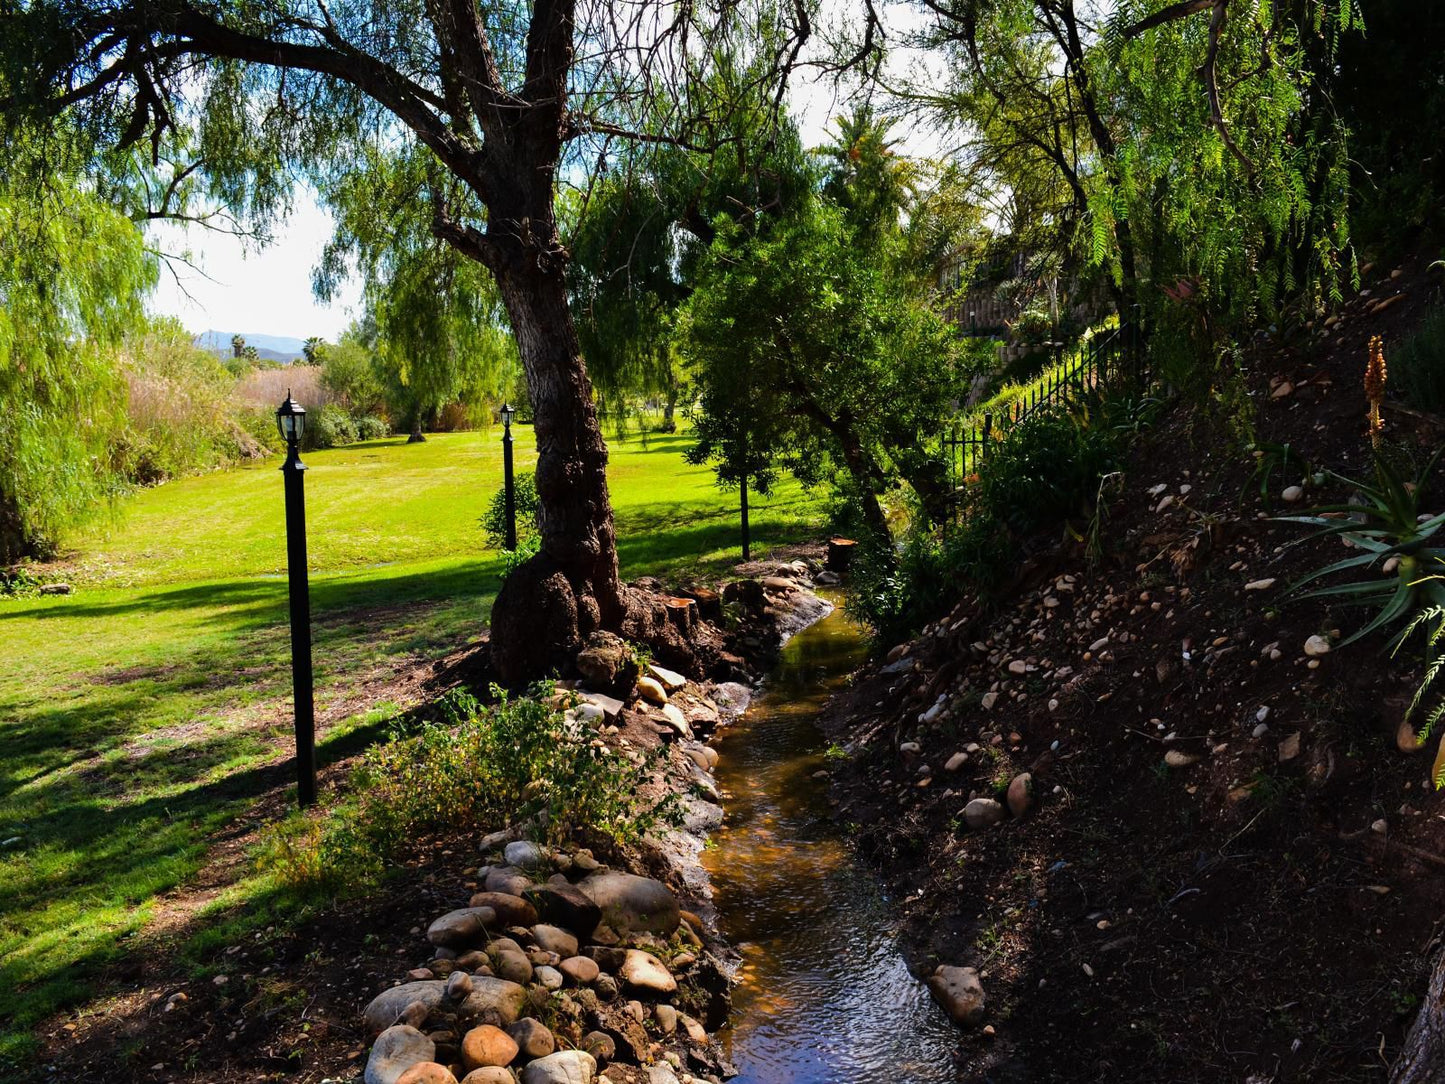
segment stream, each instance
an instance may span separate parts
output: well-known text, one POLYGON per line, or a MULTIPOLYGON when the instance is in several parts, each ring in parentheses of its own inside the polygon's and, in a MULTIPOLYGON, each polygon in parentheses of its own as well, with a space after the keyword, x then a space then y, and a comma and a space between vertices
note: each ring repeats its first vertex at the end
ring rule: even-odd
POLYGON ((864 632, 839 610, 793 637, 747 713, 714 742, 721 758, 715 777, 725 796, 726 819, 702 857, 712 879, 722 932, 742 955, 731 1025, 718 1036, 740 1073, 734 1084, 927 1084, 956 1080, 951 1058, 960 1034, 921 984, 910 975, 895 939, 890 908, 873 874, 854 861, 843 825, 834 821, 826 796, 827 781, 811 777, 826 765, 825 739, 815 720, 828 698, 867 657, 864 632))

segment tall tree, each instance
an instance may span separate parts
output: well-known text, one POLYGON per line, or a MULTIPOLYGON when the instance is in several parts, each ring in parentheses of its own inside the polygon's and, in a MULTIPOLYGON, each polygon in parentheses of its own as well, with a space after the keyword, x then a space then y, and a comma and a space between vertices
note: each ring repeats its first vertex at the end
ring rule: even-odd
MULTIPOLYGON (((106 458, 109 440, 122 421, 123 390, 112 353, 126 335, 144 325, 143 301, 155 282, 156 268, 134 224, 74 184, 57 177, 38 187, 26 184, 21 170, 0 175, 0 404, 0 564, 49 551, 60 533, 113 492, 116 480, 106 458)), ((22 149, 40 151, 38 143, 22 149)))
POLYGON ((627 137, 638 110, 665 109, 648 138, 706 140, 710 134, 692 113, 690 72, 736 42, 738 27, 749 25, 776 77, 795 60, 810 27, 806 6, 728 3, 720 10, 539 0, 526 6, 471 0, 391 0, 331 5, 318 0, 257 0, 221 4, 192 0, 121 0, 101 7, 81 0, 22 0, 0 11, 0 54, 9 116, 72 112, 102 146, 128 146, 148 137, 155 158, 176 131, 203 157, 211 191, 235 212, 263 217, 285 203, 291 178, 306 174, 325 192, 333 168, 346 169, 369 149, 407 147, 425 155, 442 181, 419 190, 434 236, 487 269, 496 280, 526 370, 538 441, 537 486, 541 503, 541 552, 508 578, 493 610, 494 663, 504 680, 521 680, 566 664, 582 636, 599 626, 620 627, 628 607, 618 571, 603 440, 566 295, 566 253, 560 242, 554 199, 558 172, 576 139, 627 137))

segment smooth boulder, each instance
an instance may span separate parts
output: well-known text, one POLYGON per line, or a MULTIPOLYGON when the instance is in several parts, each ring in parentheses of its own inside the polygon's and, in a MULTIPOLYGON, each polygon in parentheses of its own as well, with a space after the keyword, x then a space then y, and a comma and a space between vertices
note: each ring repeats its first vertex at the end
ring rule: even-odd
POLYGON ((471 908, 489 907, 497 914, 497 925, 503 927, 530 926, 538 921, 538 916, 534 907, 519 895, 491 890, 477 893, 472 896, 470 902, 471 908))
POLYGON ((583 1050, 560 1051, 532 1062, 523 1069, 521 1078, 522 1084, 592 1084, 596 1074, 596 1060, 583 1050))
POLYGON ((448 912, 432 922, 427 931, 427 938, 434 946, 458 951, 473 947, 485 941, 487 926, 498 926, 498 912, 487 906, 475 906, 448 912))
POLYGON ((435 1057, 435 1045, 428 1037, 415 1028, 405 1025, 399 1025, 384 1029, 374 1042, 364 1073, 365 1084, 397 1084, 404 1073, 414 1065, 432 1062, 435 1057))
POLYGON ((592 936, 601 919, 602 910, 592 898, 577 887, 570 884, 550 884, 531 886, 525 890, 525 897, 534 907, 545 922, 561 926, 572 932, 582 941, 592 936))
POLYGON ((663 963, 653 955, 642 950, 628 949, 619 971, 619 976, 630 990, 662 996, 675 992, 677 988, 676 981, 663 963))
POLYGON ((461 1050, 463 1064, 469 1070, 491 1066, 506 1066, 516 1058, 519 1048, 514 1039, 505 1031, 493 1025, 485 1024, 469 1030, 463 1038, 461 1050))
POLYGON ((676 930, 680 921, 680 905, 668 888, 657 880, 617 871, 605 871, 591 875, 578 884, 577 888, 598 906, 603 921, 619 933, 649 932, 668 937, 676 930))

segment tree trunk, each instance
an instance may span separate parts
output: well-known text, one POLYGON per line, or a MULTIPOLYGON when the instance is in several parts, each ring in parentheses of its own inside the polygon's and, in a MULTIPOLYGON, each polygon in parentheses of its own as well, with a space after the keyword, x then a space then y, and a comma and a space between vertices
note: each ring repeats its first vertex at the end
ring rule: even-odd
POLYGON ((1392 1069, 1390 1080, 1392 1084, 1442 1084, 1445 1080, 1445 951, 1437 959, 1432 975, 1427 995, 1415 1022, 1407 1036, 1403 1048, 1392 1069))
POLYGON ((562 262, 519 256, 495 269, 527 377, 538 453, 535 478, 539 502, 540 551, 507 577, 492 612, 492 663, 502 681, 514 685, 555 672, 567 673, 584 638, 597 628, 619 629, 625 608, 618 568, 612 514, 606 478, 608 457, 566 295, 562 262))

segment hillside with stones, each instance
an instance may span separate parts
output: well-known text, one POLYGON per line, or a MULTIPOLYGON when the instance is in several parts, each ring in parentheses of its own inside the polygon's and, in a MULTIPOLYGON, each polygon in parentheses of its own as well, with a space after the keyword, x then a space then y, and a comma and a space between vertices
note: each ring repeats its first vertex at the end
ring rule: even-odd
MULTIPOLYGON (((964 596, 949 615, 886 653, 830 711, 829 729, 842 754, 832 765, 834 808, 892 889, 914 971, 967 1027, 961 1058, 966 1080, 1383 1081, 1424 996, 1445 889, 1445 807, 1429 781, 1430 759, 1401 720, 1421 674, 1407 656, 1389 657, 1383 635, 1340 646, 1368 617, 1289 592, 1290 585, 1342 555, 1337 536, 1300 544, 1308 532, 1275 517, 1349 499, 1348 488, 1323 472, 1366 477, 1370 459, 1361 382, 1371 335, 1398 342, 1415 325, 1436 282, 1422 262, 1366 271, 1365 289, 1332 315, 1251 343, 1248 381, 1259 448, 1288 445, 1299 458, 1261 494, 1259 465, 1211 419, 1176 410, 1142 440, 1105 515, 1103 559, 1090 562, 1082 544, 1055 536, 1030 540, 1025 570, 1000 602, 964 596)), ((1441 421, 1386 403, 1387 438, 1427 449, 1440 444, 1441 421)), ((1438 513, 1445 490, 1437 480, 1423 510, 1438 513)))

